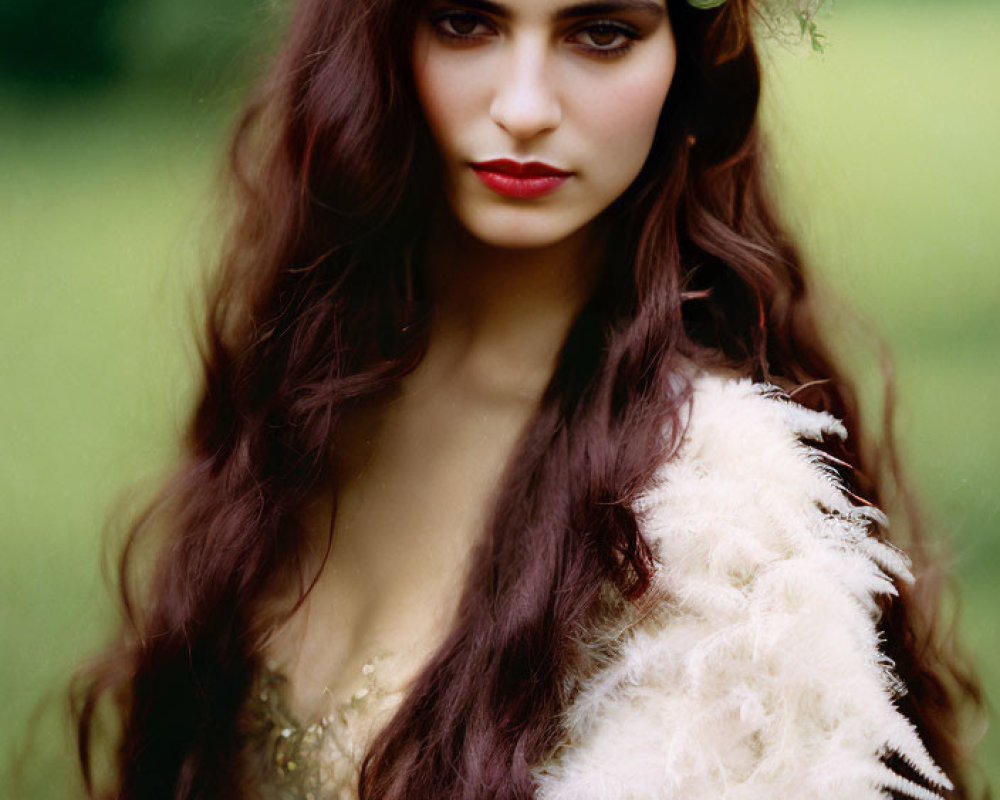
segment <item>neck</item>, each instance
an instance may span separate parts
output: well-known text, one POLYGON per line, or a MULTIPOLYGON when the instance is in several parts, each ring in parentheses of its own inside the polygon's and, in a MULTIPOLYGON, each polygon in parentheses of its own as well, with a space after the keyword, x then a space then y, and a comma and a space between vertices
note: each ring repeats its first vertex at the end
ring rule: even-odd
POLYGON ((419 371, 425 380, 460 379, 470 382, 476 389, 537 399, 546 386, 571 323, 590 297, 597 280, 605 233, 591 225, 556 243, 541 248, 514 249, 491 246, 468 234, 452 216, 440 216, 433 227, 424 259, 435 308, 425 363, 419 371))

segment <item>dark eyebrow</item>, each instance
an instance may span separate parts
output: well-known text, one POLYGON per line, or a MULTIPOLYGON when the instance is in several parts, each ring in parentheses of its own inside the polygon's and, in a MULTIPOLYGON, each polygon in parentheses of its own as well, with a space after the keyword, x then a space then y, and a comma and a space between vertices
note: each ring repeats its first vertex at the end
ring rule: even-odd
MULTIPOLYGON (((554 15, 555 21, 564 21, 582 17, 616 13, 626 11, 637 11, 659 17, 666 13, 664 6, 654 0, 590 0, 588 1, 561 8, 554 15)), ((509 18, 511 14, 509 8, 492 0, 460 0, 457 4, 484 12, 502 18, 509 18)))
POLYGON ((638 11, 659 17, 665 14, 665 7, 654 0, 590 0, 592 1, 577 4, 559 9, 554 16, 557 21, 562 21, 587 16, 611 14, 624 11, 638 11))

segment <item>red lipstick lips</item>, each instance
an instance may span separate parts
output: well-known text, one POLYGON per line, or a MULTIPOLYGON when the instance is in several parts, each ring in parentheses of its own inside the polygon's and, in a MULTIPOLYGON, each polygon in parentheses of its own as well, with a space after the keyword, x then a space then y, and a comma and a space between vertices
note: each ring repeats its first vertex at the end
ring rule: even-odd
POLYGON ((471 163, 472 168, 487 187, 502 196, 520 199, 529 199, 542 196, 553 191, 570 177, 572 173, 557 169, 541 162, 530 162, 522 163, 505 159, 471 163))

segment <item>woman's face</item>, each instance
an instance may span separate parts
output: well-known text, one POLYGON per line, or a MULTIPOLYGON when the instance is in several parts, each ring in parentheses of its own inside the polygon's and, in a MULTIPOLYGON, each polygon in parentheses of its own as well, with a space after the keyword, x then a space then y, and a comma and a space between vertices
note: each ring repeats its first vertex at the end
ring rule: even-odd
POLYGON ((676 65, 675 45, 664 0, 602 0, 573 4, 575 0, 466 0, 462 2, 431 0, 417 27, 413 66, 419 99, 442 157, 447 203, 468 232, 487 243, 504 247, 537 247, 553 244, 584 227, 628 188, 646 160, 676 65))

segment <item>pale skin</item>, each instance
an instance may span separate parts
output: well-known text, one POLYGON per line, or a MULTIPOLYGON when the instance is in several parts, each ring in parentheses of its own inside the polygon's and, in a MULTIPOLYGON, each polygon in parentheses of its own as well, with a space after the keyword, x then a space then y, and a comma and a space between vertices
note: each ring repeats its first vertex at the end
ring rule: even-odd
MULTIPOLYGON (((375 653, 391 652, 392 673, 403 682, 417 673, 451 629, 470 554, 482 537, 498 484, 519 437, 535 411, 571 323, 592 292, 605 231, 599 214, 630 185, 645 159, 675 67, 676 49, 663 0, 602 4, 602 9, 572 7, 564 0, 505 0, 502 6, 432 2, 416 33, 413 66, 422 106, 444 160, 447 202, 437 210, 424 259, 435 303, 427 355, 392 396, 373 402, 351 415, 334 448, 338 506, 331 552, 308 599, 266 644, 266 654, 288 678, 288 704, 300 720, 317 719, 363 684, 361 666, 375 653), (467 163, 496 158, 543 162, 572 174, 564 184, 546 196, 526 200, 500 196, 481 183, 467 163)), ((325 548, 332 510, 332 488, 324 487, 299 515, 310 537, 309 565, 318 566, 325 548)))

